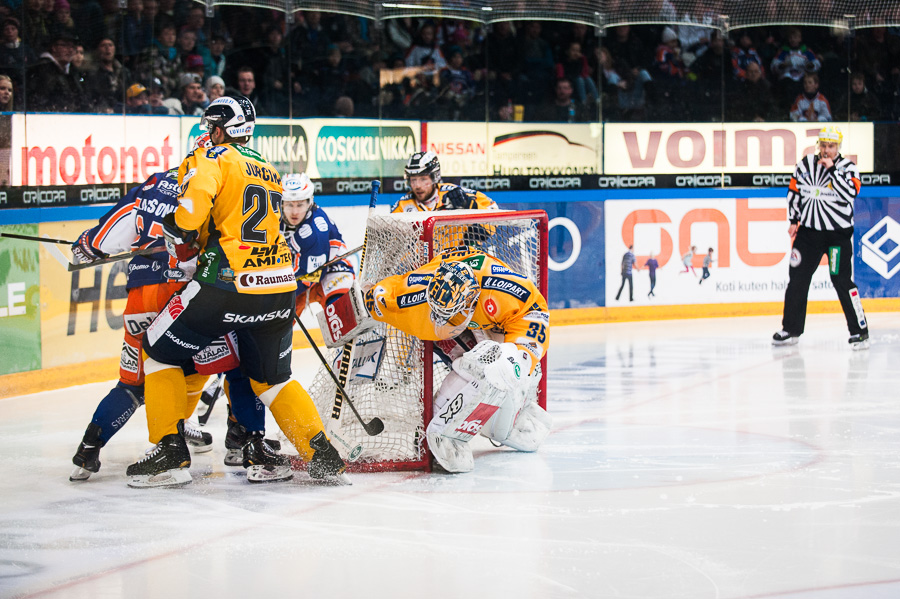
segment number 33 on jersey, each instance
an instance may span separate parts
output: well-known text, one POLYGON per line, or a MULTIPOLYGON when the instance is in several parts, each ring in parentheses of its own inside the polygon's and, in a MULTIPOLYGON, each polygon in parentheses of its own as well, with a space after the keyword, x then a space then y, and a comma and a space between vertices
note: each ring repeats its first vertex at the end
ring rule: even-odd
POLYGON ((199 241, 202 251, 195 279, 231 291, 254 294, 266 294, 291 291, 296 288, 290 251, 279 229, 282 189, 280 175, 258 152, 235 143, 228 143, 207 149, 199 148, 186 157, 179 169, 179 206, 175 214, 176 224, 184 230, 199 232, 199 241))

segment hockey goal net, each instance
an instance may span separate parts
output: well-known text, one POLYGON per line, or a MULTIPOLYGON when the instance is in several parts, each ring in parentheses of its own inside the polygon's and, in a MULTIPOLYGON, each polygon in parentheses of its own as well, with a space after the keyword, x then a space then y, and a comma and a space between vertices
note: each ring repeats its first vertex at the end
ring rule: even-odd
MULTIPOLYGON (((419 340, 380 322, 378 328, 355 339, 350 369, 345 388, 365 422, 377 416, 385 423, 385 430, 377 436, 368 436, 347 406, 335 401, 335 385, 323 366, 319 369, 309 391, 324 422, 356 450, 349 450, 335 443, 344 458, 349 460, 351 471, 373 471, 430 469, 430 460, 425 443, 424 430, 432 415, 432 397, 450 370, 433 353, 432 343, 419 340)), ((366 245, 360 279, 360 286, 421 267, 443 250, 463 245, 474 246, 503 261, 511 268, 529 277, 547 297, 547 214, 542 211, 461 211, 408 213, 372 216, 367 222, 366 245)), ((330 351, 329 358, 335 373, 339 371, 341 350, 330 351)), ((540 405, 546 405, 546 379, 544 375, 538 390, 540 405)), ((541 366, 546 374, 546 355, 541 366)))

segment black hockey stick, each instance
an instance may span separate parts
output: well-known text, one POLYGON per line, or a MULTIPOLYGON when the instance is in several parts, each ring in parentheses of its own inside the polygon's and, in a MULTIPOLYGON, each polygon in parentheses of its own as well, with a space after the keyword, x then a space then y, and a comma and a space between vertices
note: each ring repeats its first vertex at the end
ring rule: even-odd
POLYGON ((363 246, 358 246, 358 247, 334 258, 321 265, 311 272, 301 276, 300 279, 305 279, 311 277, 317 273, 330 266, 358 252, 363 249, 363 246))
POLYGON ((209 419, 213 408, 222 391, 223 375, 221 373, 217 375, 217 379, 215 383, 215 389, 211 394, 208 390, 204 390, 201 395, 200 401, 207 406, 206 411, 202 414, 198 414, 198 421, 201 426, 205 426, 209 419))
MULTIPOLYGON (((364 422, 341 382, 340 382, 297 314, 295 313, 294 318, 325 368, 328 372, 337 387, 337 392, 350 407, 355 416, 369 436, 375 436, 381 433, 384 429, 384 423, 380 418, 376 417, 372 419, 369 423, 364 422)), ((343 372, 343 363, 341 368, 343 372)))
POLYGON ((137 256, 144 256, 160 252, 166 252, 165 248, 158 247, 156 248, 146 248, 133 251, 112 255, 105 258, 83 263, 76 264, 70 263, 66 269, 71 272, 94 267, 105 264, 133 258, 137 256))
POLYGON ((30 241, 43 242, 66 245, 72 245, 76 242, 64 240, 19 234, 0 232, 0 237, 4 237, 30 241))

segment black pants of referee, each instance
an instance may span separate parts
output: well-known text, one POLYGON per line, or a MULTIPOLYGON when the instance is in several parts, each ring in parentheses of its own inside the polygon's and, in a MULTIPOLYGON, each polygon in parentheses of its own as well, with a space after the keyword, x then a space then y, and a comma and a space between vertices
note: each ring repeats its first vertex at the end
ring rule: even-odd
POLYGON ((853 280, 853 266, 852 229, 833 231, 820 231, 800 226, 795 239, 791 255, 788 286, 786 290, 782 325, 784 330, 797 337, 804 332, 809 289, 812 277, 823 255, 827 255, 831 279, 845 316, 850 334, 855 335, 867 330, 867 324, 860 300, 858 290, 853 280))

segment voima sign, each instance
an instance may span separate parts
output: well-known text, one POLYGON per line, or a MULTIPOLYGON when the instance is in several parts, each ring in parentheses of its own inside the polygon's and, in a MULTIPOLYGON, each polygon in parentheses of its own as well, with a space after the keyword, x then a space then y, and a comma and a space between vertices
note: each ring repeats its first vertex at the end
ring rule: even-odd
POLYGON ((178 152, 180 129, 179 118, 159 116, 154 117, 101 115, 27 115, 14 115, 12 127, 11 176, 13 186, 26 185, 84 185, 143 182, 150 174, 177 166, 181 158, 178 152))
MULTIPOLYGON (((792 172, 796 163, 803 155, 813 152, 821 123, 761 123, 691 124, 613 124, 605 125, 604 172, 625 175, 645 174, 754 173, 792 172)), ((842 153, 854 160, 863 173, 874 169, 874 127, 872 123, 840 124, 844 135, 842 153)))

